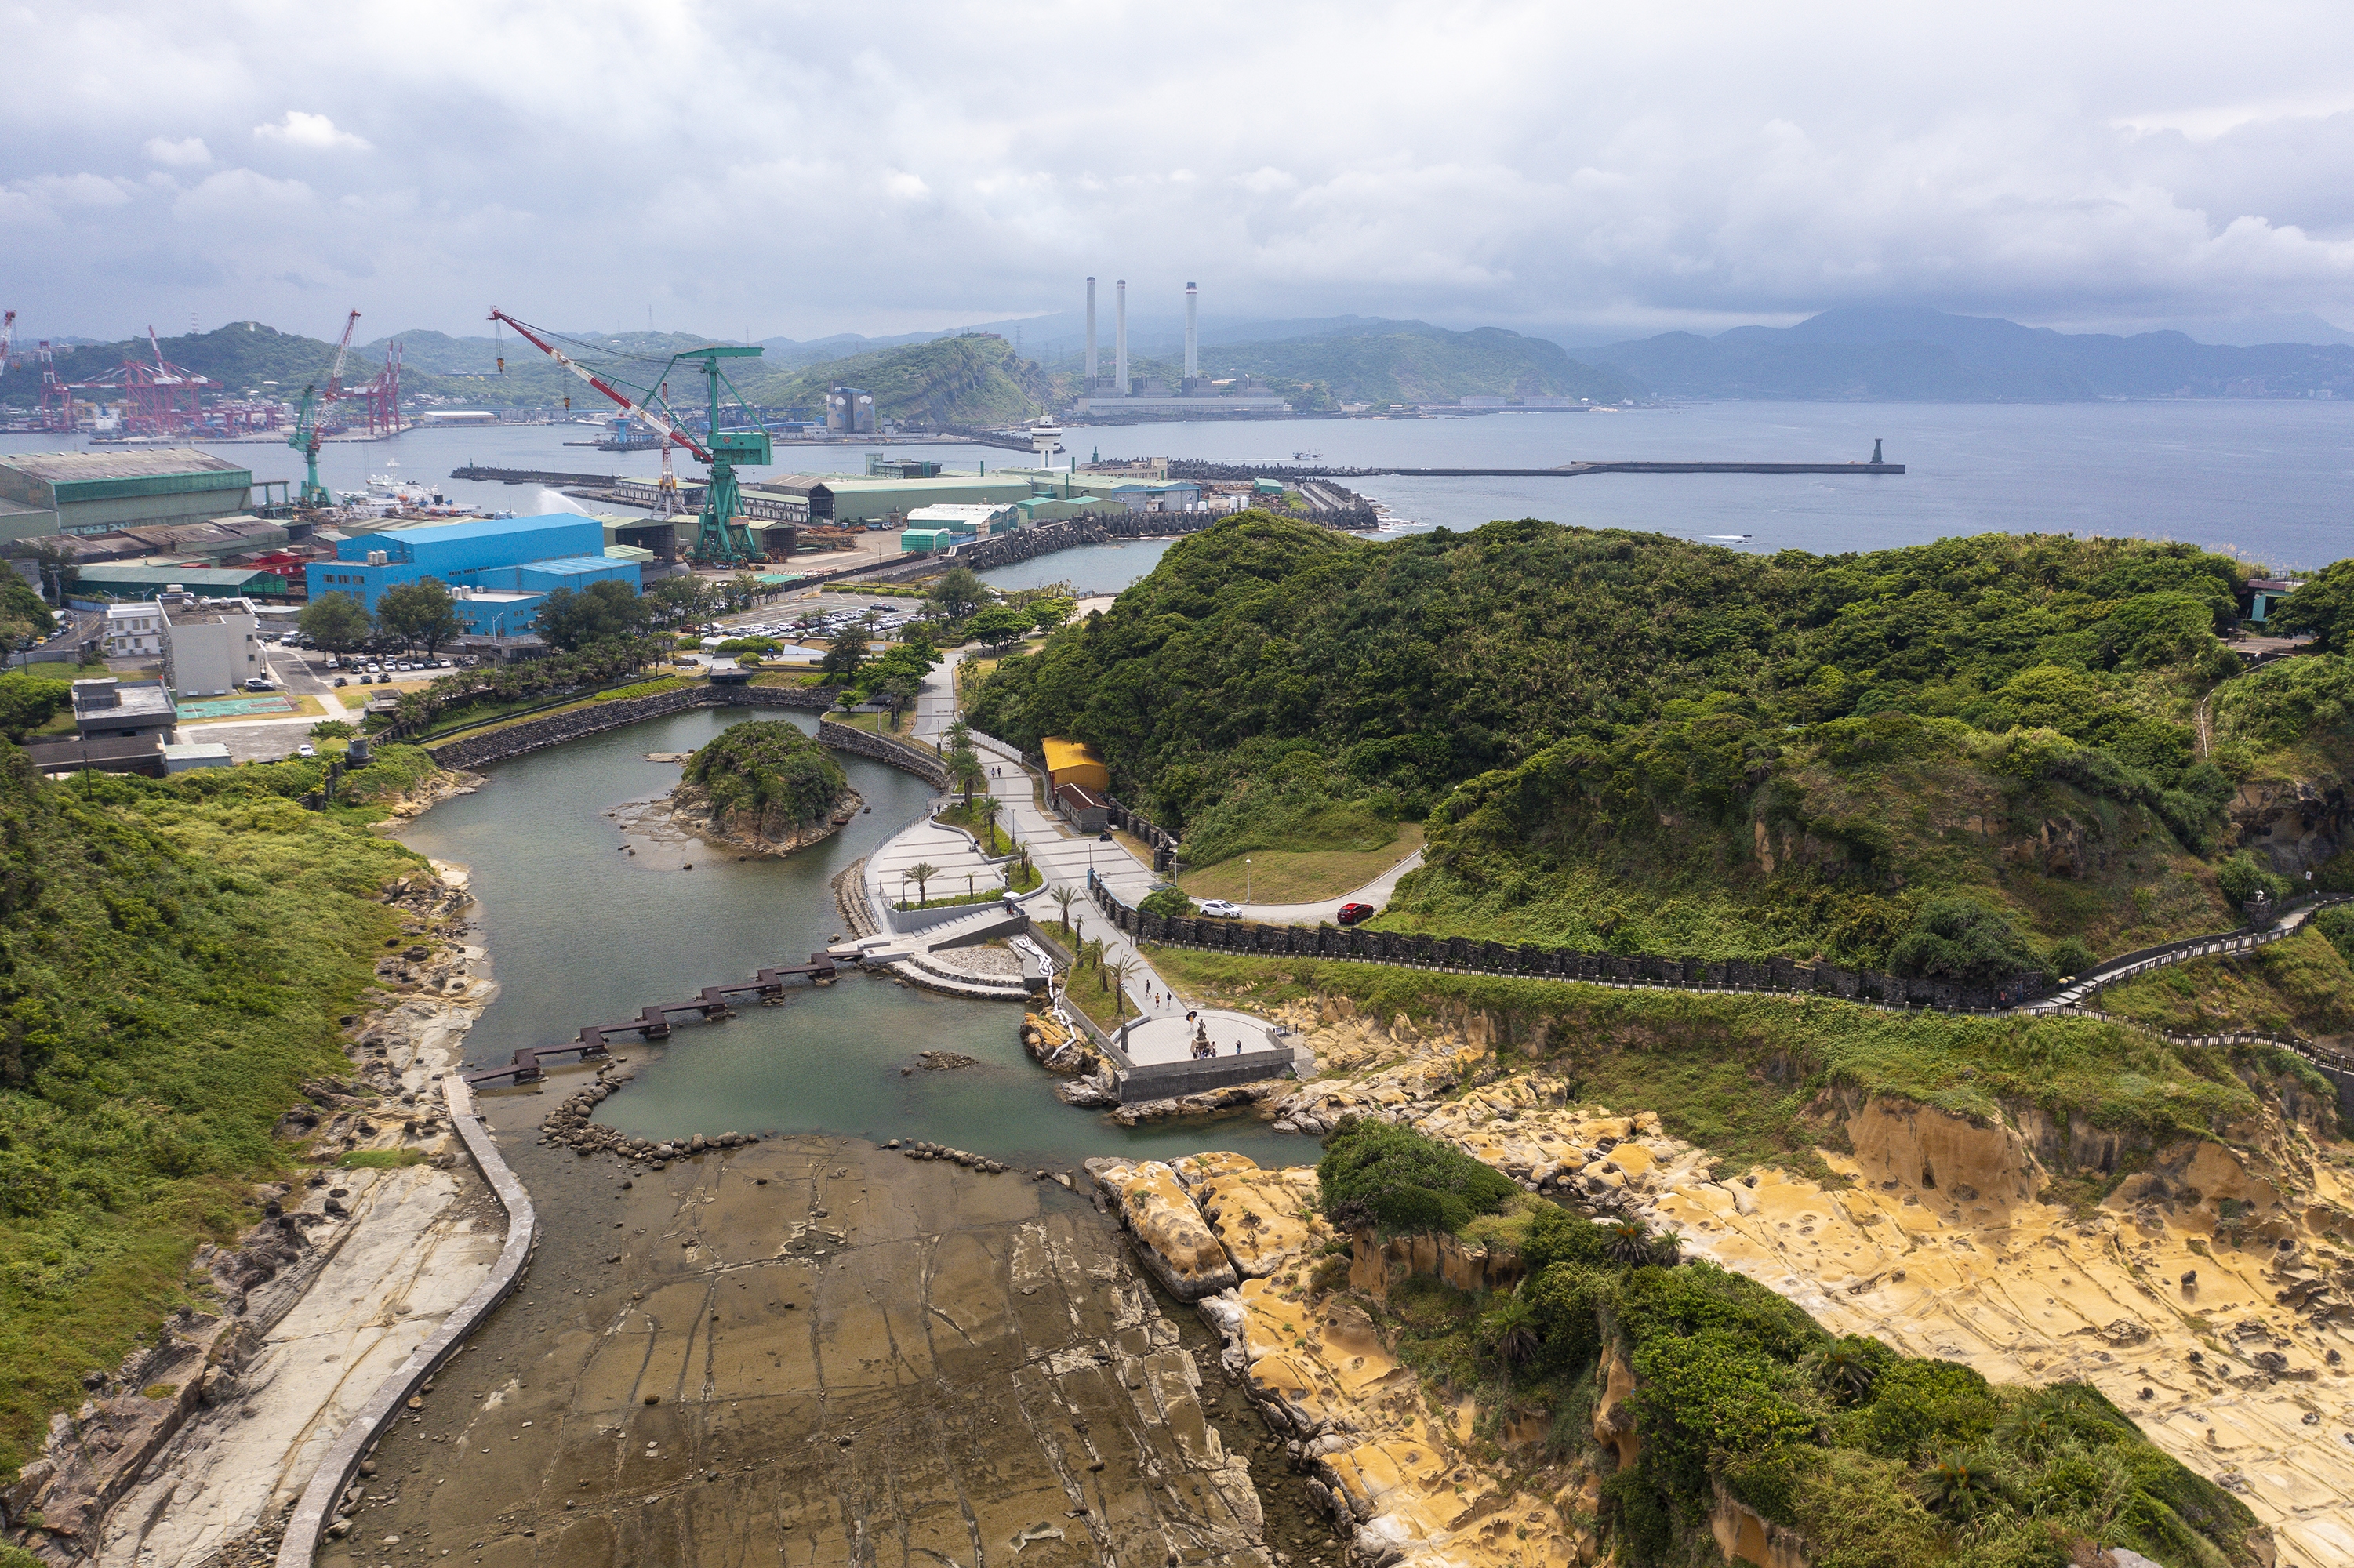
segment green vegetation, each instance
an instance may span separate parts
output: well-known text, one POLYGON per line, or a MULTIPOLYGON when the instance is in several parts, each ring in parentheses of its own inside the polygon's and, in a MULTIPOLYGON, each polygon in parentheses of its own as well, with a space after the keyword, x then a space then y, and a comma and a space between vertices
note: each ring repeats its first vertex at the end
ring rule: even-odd
POLYGON ((2344 948, 2325 932, 2354 927, 2354 918, 2342 909, 2325 912, 2340 917, 2328 927, 2309 928, 2244 956, 2200 959, 2171 965, 2103 991, 2099 1005, 2105 1012, 2177 1034, 2257 1032, 2301 1037, 2354 1032, 2354 969, 2344 948))
POLYGON ((48 636, 56 630, 54 614, 40 596, 25 578, 12 568, 0 575, 0 649, 12 649, 27 644, 33 638, 48 636))
POLYGON ((853 385, 872 393, 878 416, 929 423, 993 425, 1030 419, 1044 412, 1052 390, 1035 363, 1016 356, 1011 344, 995 334, 979 334, 887 348, 835 360, 808 369, 741 377, 737 382, 746 396, 769 406, 822 408, 827 389, 836 385, 853 385))
POLYGON ((964 893, 910 900, 903 898, 894 903, 893 907, 904 912, 944 907, 996 903, 1009 892, 1017 895, 1034 891, 1043 884, 1043 875, 1035 866, 1016 866, 1009 869, 1007 885, 1001 888, 977 889, 964 893))
MULTIPOLYGON (((1258 1011, 1313 998, 1348 998, 1363 1016, 1446 1025, 1475 1012, 1488 1014, 1499 1036, 1500 1066, 1538 1065, 1564 1078, 1575 1100, 1655 1107, 1670 1134, 1713 1151, 1729 1171, 1774 1162, 1835 1182, 1816 1148, 1842 1146, 1845 1105, 1884 1095, 1988 1122, 2032 1106, 2057 1126, 2082 1123, 2116 1134, 2122 1150, 2110 1181, 2123 1181, 2155 1147, 2187 1137, 2213 1137, 2256 1111, 2255 1097, 2229 1063, 2206 1051, 2177 1051, 2138 1028, 2094 1020, 1900 1013, 1836 1001, 1630 990, 1499 977, 1448 975, 1341 961, 1269 959, 1150 946, 1149 961, 1185 995, 1232 999, 1258 1011)), ((2285 1054, 2264 1069, 2326 1098, 2331 1092, 2318 1075, 2285 1054)))
POLYGON ((70 708, 71 688, 69 681, 24 673, 0 673, 0 730, 9 740, 19 741, 49 723, 53 716, 70 708))
POLYGON ((972 704, 975 726, 1026 746, 1057 733, 1092 742, 1113 768, 1115 790, 1182 835, 1196 873, 1259 848, 1341 849, 1426 820, 1428 864, 1401 884, 1382 925, 1598 950, 1732 958, 1819 956, 1851 966, 1982 973, 1999 961, 2070 973, 2086 950, 2115 951, 2230 924, 2239 889, 2216 857, 2238 836, 2227 817, 2240 779, 2346 771, 2348 662, 2335 656, 2292 660, 2244 676, 2216 634, 2234 622, 2249 567, 2188 546, 2128 540, 1992 535, 1851 556, 1747 556, 1662 537, 1514 522, 1367 545, 1296 522, 1247 513, 1180 542, 1114 608, 994 671, 972 704), (2196 708, 2216 683, 2214 758, 2197 758, 2196 708))
POLYGON ((1459 1231, 1476 1214, 1495 1213, 1520 1192, 1510 1179, 1465 1154, 1406 1128, 1368 1118, 1345 1125, 1326 1140, 1318 1170, 1322 1211, 1335 1227, 1345 1232, 1373 1227, 1403 1232, 1459 1231))
POLYGON ((424 1163, 425 1156, 415 1149, 352 1150, 345 1153, 336 1160, 336 1168, 381 1170, 400 1169, 424 1163))
MULTIPOLYGON (((1636 1568, 1715 1560, 1707 1521, 1719 1488, 1767 1520, 1800 1531, 1814 1568, 2062 1568, 2094 1545, 2128 1547, 2171 1564, 2253 1564, 2253 1516, 2230 1494, 2174 1461, 2089 1384, 2000 1388, 1960 1363, 1905 1356, 1868 1337, 1835 1338, 1775 1291, 1705 1262, 1675 1264, 1676 1244, 1629 1221, 1597 1225, 1541 1202, 1531 1210, 1519 1243, 1527 1275, 1510 1294, 1464 1293, 1429 1277, 1407 1281, 1377 1308, 1403 1359, 1451 1399, 1475 1393, 1480 1408, 1549 1416, 1548 1460, 1580 1460, 1606 1472, 1599 1523, 1608 1546, 1636 1568), (1593 1433, 1613 1365, 1632 1373, 1633 1447, 1606 1457, 1593 1433)), ((1370 1170, 1398 1171, 1390 1192, 1415 1192, 1414 1176, 1466 1158, 1404 1128, 1379 1135, 1380 1159, 1365 1160, 1363 1128, 1342 1133, 1319 1170, 1327 1213, 1350 1213, 1370 1170)))
POLYGON ((683 688, 695 683, 691 679, 682 676, 668 676, 596 693, 591 700, 600 703, 637 699, 683 688))
MULTIPOLYGON (((293 1151, 271 1129, 305 1079, 342 1068, 337 1018, 356 1010, 372 980, 372 956, 401 925, 379 899, 384 887, 423 868, 413 853, 358 828, 369 809, 312 813, 291 798, 317 784, 317 763, 200 770, 160 781, 102 776, 61 786, 34 782, 13 747, 0 752, 0 1473, 14 1471, 39 1441, 50 1411, 78 1403, 82 1372, 112 1363, 186 1296, 186 1264, 201 1240, 226 1240, 259 1216, 246 1202, 251 1181, 281 1172, 293 1151)), ((392 747, 386 760, 351 775, 351 789, 367 798, 415 775, 420 753, 392 747)))
POLYGON ((707 790, 716 820, 750 815, 763 836, 779 837, 826 820, 849 789, 846 775, 833 756, 796 726, 782 720, 736 724, 697 750, 684 766, 684 781, 707 790))

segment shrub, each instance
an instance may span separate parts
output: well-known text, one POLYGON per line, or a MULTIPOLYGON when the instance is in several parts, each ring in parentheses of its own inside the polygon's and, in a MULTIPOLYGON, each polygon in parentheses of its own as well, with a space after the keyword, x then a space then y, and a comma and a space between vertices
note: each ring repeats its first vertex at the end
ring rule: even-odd
POLYGON ((1139 903, 1138 907, 1144 912, 1166 918, 1187 917, 1199 914, 1198 906, 1175 886, 1163 886, 1153 891, 1139 903))
POLYGON ((1406 1128, 1365 1118, 1344 1126, 1330 1139, 1317 1170, 1324 1213, 1338 1226, 1370 1215, 1386 1229, 1405 1232, 1454 1231, 1478 1213, 1494 1212, 1519 1191, 1510 1179, 1450 1147, 1406 1128))
POLYGON ((1987 986, 2041 969, 2042 965, 2007 916, 1965 897, 1935 899, 1923 908, 1911 931, 1898 940, 1891 951, 1890 963, 1896 973, 1987 986))
POLYGON ((1857 1427, 1863 1446, 1884 1457, 1913 1460, 1933 1451, 1975 1446, 1992 1432, 1999 1414, 1989 1387, 1982 1374, 1961 1363, 1928 1359, 1903 1359, 1882 1372, 1876 1383, 1872 1398, 1857 1427))

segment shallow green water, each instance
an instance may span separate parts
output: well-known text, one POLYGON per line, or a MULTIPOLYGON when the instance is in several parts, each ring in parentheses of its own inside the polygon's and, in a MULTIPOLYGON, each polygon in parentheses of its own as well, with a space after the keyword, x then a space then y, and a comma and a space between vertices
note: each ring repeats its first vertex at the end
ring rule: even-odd
MULTIPOLYGON (((624 838, 606 811, 665 791, 678 781, 677 766, 646 762, 647 751, 689 751, 748 714, 705 708, 490 766, 482 790, 437 805, 401 836, 417 850, 469 866, 499 993, 468 1038, 472 1065, 503 1064, 517 1046, 561 1042, 587 1022, 617 1020, 769 964, 801 962, 843 927, 828 885, 834 874, 922 812, 930 792, 919 779, 851 755, 840 758, 872 809, 828 841, 785 860, 696 859, 693 871, 654 871, 620 852, 624 838)), ((746 1006, 737 1019, 716 1025, 682 1024, 668 1043, 622 1048, 639 1077, 602 1107, 602 1118, 635 1134, 669 1137, 701 1131, 825 1132, 938 1141, 1014 1162, 1101 1154, 1159 1157, 1223 1147, 1278 1164, 1314 1160, 1316 1144, 1246 1118, 1132 1131, 1060 1103, 1018 1042, 1019 1005, 956 1000, 852 974, 831 988, 793 991, 783 1007, 746 1006), (915 1060, 925 1050, 955 1051, 980 1060, 973 1068, 927 1072, 915 1060)))

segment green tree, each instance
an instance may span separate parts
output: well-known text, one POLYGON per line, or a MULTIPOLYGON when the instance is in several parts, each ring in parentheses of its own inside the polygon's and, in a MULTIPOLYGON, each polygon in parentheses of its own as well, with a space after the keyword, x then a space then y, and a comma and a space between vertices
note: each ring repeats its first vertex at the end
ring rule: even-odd
POLYGON ((1977 984, 1991 984, 2042 969, 2041 962, 2012 926, 2008 916, 1969 898, 1937 898, 1925 906, 1911 930, 1897 941, 1891 952, 1891 963, 1896 973, 1977 984))
POLYGON ((33 587, 12 568, 0 568, 0 638, 12 644, 35 637, 50 635, 55 630, 55 616, 33 587))
POLYGON ((995 594, 968 566, 958 565, 950 567, 932 587, 927 599, 942 620, 953 621, 964 620, 995 599, 995 594))
POLYGON ((1001 648, 1018 641, 1034 629, 1034 623, 1031 617, 1013 608, 998 605, 983 609, 971 616, 964 627, 967 633, 993 648, 1001 648))
POLYGON ((976 751, 968 744, 953 746, 945 759, 952 783, 962 789, 966 802, 970 803, 976 788, 984 781, 985 775, 976 751))
POLYGON ((928 901, 928 885, 929 878, 939 874, 938 868, 927 862, 919 862, 903 871, 903 880, 912 878, 917 885, 919 904, 928 901))
POLYGON ((17 672, 0 675, 0 731, 12 740, 22 741, 28 731, 39 727, 69 704, 71 696, 70 683, 17 672))
POLYGON ((373 632, 373 621, 358 597, 345 592, 329 592, 309 602, 301 612, 298 622, 302 634, 318 646, 339 653, 363 647, 373 632))
POLYGON ((387 635, 407 647, 421 648, 429 657, 437 648, 461 636, 463 629, 452 597, 443 583, 429 577, 388 588, 378 599, 376 619, 387 635))
POLYGON ((638 597, 626 583, 610 580, 594 583, 579 593, 563 587, 553 591, 540 608, 535 623, 540 637, 564 652, 576 652, 594 643, 627 638, 643 623, 638 597))
POLYGON ((2354 556, 2329 566, 2307 580, 2267 617, 2267 629, 2285 634, 2312 633, 2325 651, 2343 654, 2354 654, 2354 556))
POLYGON ((869 633, 863 622, 845 627, 833 637, 820 664, 821 671, 828 676, 846 685, 853 682, 867 662, 869 653, 869 633))

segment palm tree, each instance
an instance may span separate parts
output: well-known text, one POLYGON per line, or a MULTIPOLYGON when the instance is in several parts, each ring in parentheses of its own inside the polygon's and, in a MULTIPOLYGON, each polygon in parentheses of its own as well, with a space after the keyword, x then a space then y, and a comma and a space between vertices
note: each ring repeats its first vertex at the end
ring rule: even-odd
POLYGON ((1060 923, 1066 930, 1074 928, 1070 911, 1073 904, 1079 896, 1078 889, 1068 884, 1057 884, 1050 894, 1051 900, 1056 906, 1060 923))
POLYGON ((1492 1351, 1510 1365, 1522 1366, 1534 1358, 1543 1345, 1535 1313, 1529 1303, 1515 1293, 1493 1310, 1480 1326, 1481 1335, 1492 1351))
POLYGON ((1819 1367, 1819 1378, 1839 1397, 1843 1400, 1867 1400, 1878 1374, 1876 1361, 1869 1352, 1868 1341, 1851 1335, 1838 1341, 1825 1354, 1819 1367))
POLYGON ((1640 1222, 1633 1219, 1621 1219, 1606 1227, 1606 1249, 1613 1260, 1625 1265, 1639 1265, 1654 1262, 1655 1253, 1652 1238, 1640 1222))
MULTIPOLYGON (((1140 965, 1132 958, 1123 958, 1108 966, 1103 966, 1110 982, 1118 1010, 1118 1016, 1124 1022, 1127 1001, 1124 988, 1129 979, 1140 970, 1140 965)), ((1103 963, 1102 948, 1098 941, 1097 960, 1100 967, 1103 963)))
POLYGON ((951 748, 947 760, 951 778, 962 789, 966 803, 970 806, 972 800, 974 789, 986 778, 977 755, 970 746, 960 742, 951 748))
POLYGON ((997 820, 1002 810, 1002 804, 992 796, 983 796, 973 809, 983 828, 982 840, 988 847, 987 853, 995 853, 997 820))
POLYGON ((920 862, 904 871, 902 878, 912 877, 917 881, 918 888, 918 904, 928 901, 927 886, 929 877, 938 874, 938 868, 927 862, 920 862))

